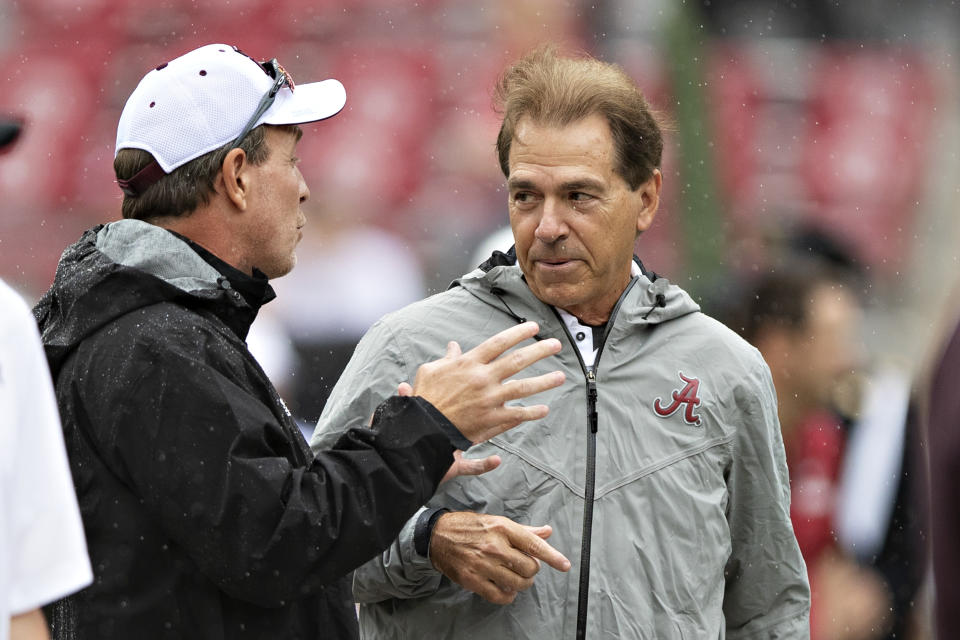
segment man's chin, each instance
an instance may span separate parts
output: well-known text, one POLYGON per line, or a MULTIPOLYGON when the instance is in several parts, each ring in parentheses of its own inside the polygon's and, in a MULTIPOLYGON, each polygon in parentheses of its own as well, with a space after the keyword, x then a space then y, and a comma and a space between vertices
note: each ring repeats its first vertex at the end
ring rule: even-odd
POLYGON ((541 282, 532 283, 528 280, 531 289, 536 297, 543 302, 552 306, 564 309, 577 305, 580 299, 578 288, 575 284, 565 283, 548 283, 541 282))
POLYGON ((281 277, 288 274, 293 270, 297 263, 297 258, 295 254, 291 256, 290 260, 284 263, 271 265, 267 268, 262 268, 261 271, 271 280, 281 277))

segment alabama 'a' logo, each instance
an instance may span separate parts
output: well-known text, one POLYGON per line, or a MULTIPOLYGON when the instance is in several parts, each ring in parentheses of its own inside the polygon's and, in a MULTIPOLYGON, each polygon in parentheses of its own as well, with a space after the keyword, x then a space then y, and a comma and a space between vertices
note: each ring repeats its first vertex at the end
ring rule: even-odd
POLYGON ((665 407, 661 398, 657 397, 654 402, 653 407, 656 414, 661 417, 666 418, 674 414, 683 406, 683 418, 687 424, 700 426, 702 422, 700 416, 694 412, 701 403, 701 399, 698 395, 700 381, 696 378, 686 376, 681 372, 677 373, 685 385, 682 389, 671 391, 672 402, 665 407))

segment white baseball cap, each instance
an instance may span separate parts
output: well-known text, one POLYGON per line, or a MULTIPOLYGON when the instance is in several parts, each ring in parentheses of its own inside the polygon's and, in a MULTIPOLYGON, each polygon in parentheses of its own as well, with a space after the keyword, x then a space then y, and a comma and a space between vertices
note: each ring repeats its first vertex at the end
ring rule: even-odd
POLYGON ((336 114, 344 107, 346 96, 343 85, 335 79, 295 86, 283 67, 275 66, 287 81, 280 86, 271 104, 250 127, 250 120, 277 84, 277 78, 271 76, 271 66, 254 60, 235 47, 222 44, 210 44, 187 53, 148 72, 126 102, 119 121, 116 143, 116 153, 125 148, 143 149, 153 156, 163 173, 154 168, 152 179, 138 185, 140 191, 163 175, 192 160, 236 140, 241 133, 261 124, 292 125, 323 120, 336 114))

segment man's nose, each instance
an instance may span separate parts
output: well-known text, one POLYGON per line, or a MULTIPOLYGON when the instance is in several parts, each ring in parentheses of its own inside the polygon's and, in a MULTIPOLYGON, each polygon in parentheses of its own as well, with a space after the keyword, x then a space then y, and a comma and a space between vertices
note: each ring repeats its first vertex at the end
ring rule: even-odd
POLYGON ((310 191, 301 173, 299 180, 299 185, 300 203, 302 203, 309 199, 310 195, 310 191))
POLYGON ((544 201, 542 212, 535 234, 536 238, 542 242, 550 244, 566 238, 568 232, 568 228, 565 219, 565 213, 563 205, 556 198, 548 197, 544 201))

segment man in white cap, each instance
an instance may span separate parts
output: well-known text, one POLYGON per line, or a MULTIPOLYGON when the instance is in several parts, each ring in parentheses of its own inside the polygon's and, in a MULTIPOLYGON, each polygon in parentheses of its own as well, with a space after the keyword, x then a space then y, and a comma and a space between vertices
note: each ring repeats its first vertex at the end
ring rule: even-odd
MULTIPOLYGON (((356 621, 347 573, 385 547, 445 476, 482 472, 494 463, 455 462, 454 453, 527 420, 545 415, 546 407, 503 404, 561 384, 559 371, 503 384, 530 364, 559 350, 557 340, 542 340, 497 357, 538 332, 532 322, 501 333, 465 354, 451 342, 444 357, 421 366, 412 385, 378 406, 369 428, 354 429, 314 458, 284 404, 243 342, 260 306, 274 297, 267 280, 291 271, 305 218, 299 205, 310 195, 294 157, 301 124, 330 118, 345 105, 345 89, 335 80, 296 86, 276 60, 260 64, 232 46, 214 44, 197 49, 148 73, 128 100, 119 123, 114 167, 123 193, 122 220, 88 230, 61 258, 54 284, 35 309, 52 372, 94 572, 93 585, 47 610, 55 636, 69 638, 187 637, 192 638, 355 638, 356 621)), ((531 532, 533 555, 564 569, 567 560, 531 532)))

